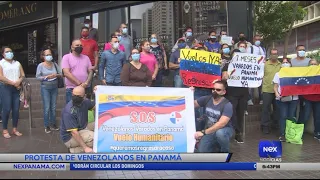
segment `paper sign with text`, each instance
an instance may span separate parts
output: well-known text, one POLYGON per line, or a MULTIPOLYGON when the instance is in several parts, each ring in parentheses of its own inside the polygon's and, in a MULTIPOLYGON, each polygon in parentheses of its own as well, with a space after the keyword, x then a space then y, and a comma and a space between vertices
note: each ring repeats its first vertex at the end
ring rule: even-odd
POLYGON ((228 36, 221 36, 221 43, 224 44, 228 44, 229 46, 232 45, 232 37, 228 36))
POLYGON ((195 144, 194 135, 195 131, 194 110, 194 103, 193 92, 188 88, 163 88, 141 87, 128 87, 98 86, 96 93, 96 118, 94 142, 94 151, 98 153, 106 153, 110 152, 119 153, 130 153, 134 152, 145 153, 155 152, 162 153, 193 153, 195 144))
POLYGON ((245 53, 235 53, 228 67, 228 81, 227 79, 228 86, 235 87, 241 87, 256 88, 260 86, 261 86, 263 77, 264 77, 264 72, 265 56, 261 55, 256 55, 245 53))
POLYGON ((183 81, 184 85, 189 86, 209 88, 212 88, 213 86, 212 82, 217 79, 221 79, 221 67, 220 69, 221 61, 221 54, 217 53, 204 51, 200 50, 184 49, 180 49, 180 76, 183 81))

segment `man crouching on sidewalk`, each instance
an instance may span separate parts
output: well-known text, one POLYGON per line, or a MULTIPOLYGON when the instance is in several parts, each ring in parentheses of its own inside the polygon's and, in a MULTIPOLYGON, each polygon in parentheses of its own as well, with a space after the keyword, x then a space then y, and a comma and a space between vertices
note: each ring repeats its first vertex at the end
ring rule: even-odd
MULTIPOLYGON (((93 142, 94 134, 93 129, 94 125, 88 125, 88 110, 91 110, 95 108, 95 102, 85 98, 85 89, 81 86, 77 86, 79 87, 74 88, 72 94, 72 100, 66 105, 62 111, 62 116, 60 130, 60 136, 65 145, 68 147, 71 153, 92 153, 93 151, 92 146, 93 148, 93 142)), ((94 91, 97 89, 95 87, 94 91)))

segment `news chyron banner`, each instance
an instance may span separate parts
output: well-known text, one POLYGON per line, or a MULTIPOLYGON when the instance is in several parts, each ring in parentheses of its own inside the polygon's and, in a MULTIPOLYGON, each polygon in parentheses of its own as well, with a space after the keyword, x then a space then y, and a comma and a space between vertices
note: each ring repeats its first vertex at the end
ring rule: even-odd
POLYGON ((234 55, 228 67, 228 81, 227 79, 228 86, 235 87, 243 87, 256 88, 261 86, 263 77, 264 77, 265 56, 261 55, 257 55, 245 53, 234 53, 234 55))
POLYGON ((188 88, 164 88, 142 87, 128 87, 98 86, 96 93, 96 112, 94 144, 94 151, 100 153, 106 153, 110 152, 117 153, 147 153, 151 152, 164 153, 181 153, 186 152, 190 153, 194 152, 194 146, 195 142, 194 135, 195 131, 194 110, 194 101, 193 92, 188 88))
POLYGON ((178 61, 180 65, 180 76, 184 84, 184 85, 188 86, 208 88, 213 88, 213 81, 221 78, 221 54, 212 52, 208 52, 203 50, 181 49, 180 52, 180 57, 178 61))

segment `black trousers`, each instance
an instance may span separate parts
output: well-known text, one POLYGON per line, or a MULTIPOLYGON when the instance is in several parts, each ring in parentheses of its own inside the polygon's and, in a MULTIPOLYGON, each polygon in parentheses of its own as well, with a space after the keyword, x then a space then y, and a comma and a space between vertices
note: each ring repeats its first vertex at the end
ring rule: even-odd
POLYGON ((237 135, 238 134, 243 133, 244 125, 244 113, 247 107, 248 95, 243 95, 245 96, 228 96, 226 97, 231 103, 233 107, 233 114, 231 118, 231 121, 237 135))

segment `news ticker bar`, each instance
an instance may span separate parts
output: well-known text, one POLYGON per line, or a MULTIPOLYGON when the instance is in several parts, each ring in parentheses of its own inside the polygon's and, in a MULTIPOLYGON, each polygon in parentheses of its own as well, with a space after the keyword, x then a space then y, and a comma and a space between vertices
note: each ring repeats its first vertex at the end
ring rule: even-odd
POLYGON ((263 171, 277 170, 280 171, 296 171, 294 170, 319 171, 320 169, 320 163, 250 163, 205 163, 201 162, 195 163, 148 163, 150 162, 144 163, 94 163, 89 162, 85 163, 0 163, 0 171, 70 171, 86 171, 115 170, 176 170, 225 170, 223 171, 231 170, 256 171, 254 170, 263 171))
POLYGON ((75 162, 229 162, 232 154, 228 153, 202 154, 198 153, 182 154, 174 153, 176 154, 140 154, 134 153, 136 154, 125 153, 127 154, 0 154, 0 162, 39 162, 37 163, 44 162, 66 163, 75 162))

